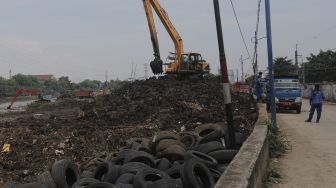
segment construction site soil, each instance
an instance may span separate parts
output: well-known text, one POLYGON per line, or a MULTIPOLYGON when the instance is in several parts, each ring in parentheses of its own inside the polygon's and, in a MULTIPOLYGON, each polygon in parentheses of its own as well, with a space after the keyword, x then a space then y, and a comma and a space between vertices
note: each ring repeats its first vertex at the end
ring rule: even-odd
MULTIPOLYGON (((116 151, 125 145, 127 139, 134 137, 152 137, 158 130, 169 130, 173 131, 192 130, 197 126, 204 123, 225 122, 225 110, 221 84, 219 79, 187 80, 182 81, 171 78, 163 77, 157 79, 153 78, 143 81, 131 82, 114 91, 110 95, 98 98, 91 102, 68 100, 59 101, 47 108, 39 108, 25 112, 4 114, 0 115, 0 150, 4 144, 10 144, 10 152, 0 152, 0 186, 10 180, 22 182, 34 181, 36 176, 47 169, 57 160, 68 158, 80 165, 86 164, 98 156, 105 156, 116 151)), ((246 94, 233 95, 234 124, 236 132, 240 132, 249 135, 258 116, 255 104, 250 95, 246 94)))

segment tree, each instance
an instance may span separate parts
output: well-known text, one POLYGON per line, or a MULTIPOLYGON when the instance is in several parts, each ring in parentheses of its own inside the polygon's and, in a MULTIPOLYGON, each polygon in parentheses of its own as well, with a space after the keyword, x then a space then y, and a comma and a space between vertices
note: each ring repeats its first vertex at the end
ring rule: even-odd
POLYGON ((288 57, 278 57, 274 59, 274 73, 277 74, 288 74, 293 73, 297 74, 298 72, 298 67, 294 65, 292 60, 288 59, 288 57))
POLYGON ((330 51, 332 50, 322 51, 322 50, 316 55, 311 54, 307 59, 308 61, 309 62, 304 64, 304 70, 306 82, 311 83, 327 81, 331 82, 336 81, 336 52, 330 51))

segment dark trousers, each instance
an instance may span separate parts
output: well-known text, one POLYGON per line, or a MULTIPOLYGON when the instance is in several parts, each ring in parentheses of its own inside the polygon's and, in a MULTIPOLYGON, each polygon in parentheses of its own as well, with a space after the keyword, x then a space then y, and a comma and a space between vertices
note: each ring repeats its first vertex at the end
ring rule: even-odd
POLYGON ((315 110, 317 111, 317 121, 319 121, 321 117, 322 109, 322 104, 312 104, 311 107, 308 120, 311 121, 313 117, 315 110))

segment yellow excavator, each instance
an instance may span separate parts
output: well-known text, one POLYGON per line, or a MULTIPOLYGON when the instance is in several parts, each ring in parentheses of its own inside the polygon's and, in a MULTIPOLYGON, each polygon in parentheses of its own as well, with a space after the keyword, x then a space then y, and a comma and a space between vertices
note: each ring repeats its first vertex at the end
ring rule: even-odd
POLYGON ((201 54, 189 52, 190 53, 185 53, 183 46, 183 41, 179 34, 170 20, 166 12, 161 6, 157 0, 143 0, 143 2, 146 14, 150 32, 154 53, 154 60, 150 64, 153 74, 159 74, 166 73, 164 74, 187 75, 196 74, 205 75, 209 73, 209 64, 204 60, 202 58, 201 54), (158 38, 153 16, 152 7, 160 19, 165 28, 169 34, 174 44, 175 48, 175 52, 170 54, 168 58, 169 62, 167 63, 163 63, 160 54, 158 38), (166 65, 165 72, 163 70, 163 65, 166 65))

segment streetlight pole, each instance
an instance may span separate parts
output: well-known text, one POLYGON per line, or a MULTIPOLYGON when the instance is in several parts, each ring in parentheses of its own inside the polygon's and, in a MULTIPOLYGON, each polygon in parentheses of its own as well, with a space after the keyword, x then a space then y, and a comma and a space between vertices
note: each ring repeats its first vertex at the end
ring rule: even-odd
POLYGON ((272 131, 275 132, 277 131, 276 112, 275 100, 274 89, 274 80, 273 61, 273 53, 272 38, 271 15, 270 4, 270 0, 265 0, 265 10, 267 37, 268 57, 269 80, 270 97, 269 97, 271 109, 272 125, 272 131))

